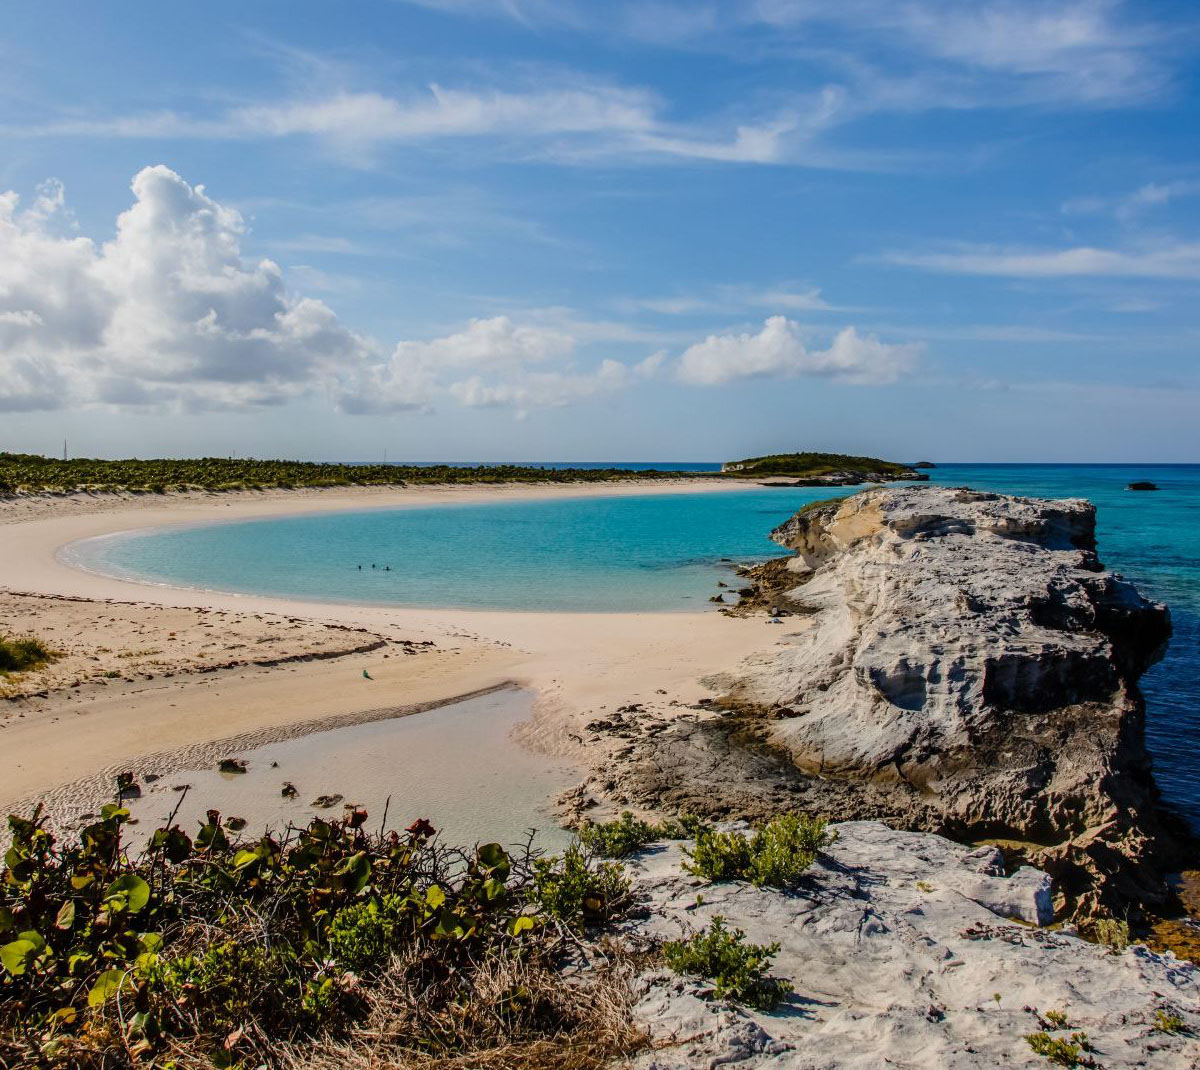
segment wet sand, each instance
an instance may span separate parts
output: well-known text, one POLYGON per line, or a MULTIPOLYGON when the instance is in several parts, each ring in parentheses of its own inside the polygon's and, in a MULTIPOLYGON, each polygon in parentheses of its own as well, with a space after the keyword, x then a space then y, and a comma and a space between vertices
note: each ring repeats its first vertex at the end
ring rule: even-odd
POLYGON ((330 634, 322 629, 355 628, 385 641, 374 650, 270 665, 240 664, 203 671, 198 658, 180 657, 168 668, 151 666, 135 680, 88 677, 0 704, 0 741, 11 773, 0 786, 0 807, 31 800, 150 755, 164 755, 228 739, 273 738, 351 723, 513 682, 536 694, 531 718, 520 727, 520 740, 533 750, 589 764, 582 728, 598 711, 637 701, 692 703, 710 694, 699 678, 734 666, 745 656, 775 640, 761 620, 733 619, 710 610, 693 613, 525 613, 335 605, 152 586, 79 571, 59 560, 57 550, 77 539, 142 528, 331 510, 560 497, 739 491, 745 485, 713 480, 689 480, 664 485, 371 488, 213 495, 56 497, 0 503, 0 591, 37 596, 41 628, 70 628, 77 660, 89 661, 88 647, 113 649, 113 616, 147 650, 175 649, 181 641, 197 650, 213 638, 213 614, 236 615, 238 634, 248 647, 280 635, 280 620, 293 625, 288 656, 304 657, 306 639, 330 634), (433 644, 408 657, 404 644, 433 644))

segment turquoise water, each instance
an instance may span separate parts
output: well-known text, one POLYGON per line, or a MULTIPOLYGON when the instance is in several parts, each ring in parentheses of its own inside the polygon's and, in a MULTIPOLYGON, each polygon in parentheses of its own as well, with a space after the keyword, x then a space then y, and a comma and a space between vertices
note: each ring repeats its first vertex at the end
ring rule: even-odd
POLYGON ((71 551, 80 562, 95 570, 170 584, 320 600, 494 609, 587 611, 684 610, 702 607, 720 579, 733 582, 722 557, 744 560, 781 552, 766 533, 801 506, 830 492, 803 488, 729 492, 521 501, 331 513, 126 535, 89 541, 71 551))
MULTIPOLYGON (((780 489, 720 494, 686 494, 449 506, 296 517, 121 536, 79 544, 70 554, 88 568, 162 583, 330 601, 529 610, 656 611, 704 608, 719 579, 736 585, 723 558, 746 560, 780 552, 766 534, 803 504, 831 494, 825 490, 780 489)), ((946 465, 930 471, 933 482, 1047 497, 1085 497, 1097 504, 1099 552, 1105 565, 1130 577, 1146 594, 1171 605, 1175 634, 1165 659, 1142 680, 1148 703, 1148 740, 1164 795, 1200 828, 1200 466, 1026 465, 946 465), (1158 492, 1128 492, 1124 486, 1142 478, 1159 484, 1158 492)))

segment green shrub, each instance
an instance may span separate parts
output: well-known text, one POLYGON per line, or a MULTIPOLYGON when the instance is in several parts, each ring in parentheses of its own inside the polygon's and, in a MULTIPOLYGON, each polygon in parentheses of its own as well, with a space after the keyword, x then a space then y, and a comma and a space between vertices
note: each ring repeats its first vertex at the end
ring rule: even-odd
POLYGON ((1159 1008, 1155 1013, 1155 1017, 1153 1025, 1155 1029, 1161 1032, 1174 1034, 1185 1032, 1185 1023, 1182 1017, 1174 1013, 1159 1008))
POLYGON ((1042 1056, 1054 1064, 1069 1067, 1077 1067, 1085 1064, 1084 1051, 1088 1041, 1085 1033, 1073 1033, 1070 1040, 1051 1036, 1044 1031, 1026 1035, 1025 1039, 1034 1053, 1042 1056))
POLYGON ((640 850, 652 842, 670 837, 675 827, 671 825, 657 825, 635 818, 631 812, 625 810, 617 820, 600 823, 587 822, 579 830, 578 837, 585 850, 606 858, 623 858, 640 850))
POLYGON ((1131 942, 1130 927, 1127 921, 1114 918, 1100 918, 1093 924, 1093 933, 1097 942, 1118 953, 1129 947, 1131 942))
POLYGON ((572 843, 562 855, 535 860, 530 902, 538 912, 550 915, 569 924, 594 924, 610 920, 620 915, 628 905, 631 883, 620 865, 613 862, 592 862, 578 843, 572 843))
POLYGON ((57 659, 58 655, 41 641, 34 637, 0 637, 0 672, 21 672, 38 668, 57 659))
MULTIPOLYGON (((365 810, 250 841, 235 841, 212 810, 193 837, 175 825, 153 831, 144 855, 131 858, 121 839, 130 812, 112 803, 72 841, 58 842, 39 807, 30 818, 9 817, 11 843, 0 868, 0 1065, 126 1070, 136 1065, 283 1067, 287 1048, 320 1037, 356 1036, 381 984, 389 990, 388 1028, 398 1063, 453 1049, 465 1039, 455 1031, 465 1007, 478 1016, 494 1000, 497 974, 515 963, 539 976, 554 976, 562 967, 562 930, 574 930, 573 948, 584 938, 581 923, 605 920, 623 905, 629 886, 615 862, 590 867, 577 846, 560 859, 513 858, 495 842, 468 852, 438 846, 429 822, 417 821, 405 835, 365 833, 365 810), (530 901, 552 907, 562 924, 551 928, 529 913, 530 901)), ((579 1017, 522 1019, 532 1044, 577 1027, 579 1017)))
POLYGON ((687 939, 666 944, 664 950, 667 965, 677 973, 700 977, 713 982, 717 998, 745 1004, 765 1011, 771 1010, 793 990, 789 981, 768 976, 770 961, 779 951, 779 944, 761 945, 745 943, 745 934, 741 929, 726 930, 723 917, 715 916, 708 928, 687 939))
POLYGON ((725 832, 705 827, 696 835, 693 848, 683 850, 688 859, 682 867, 688 872, 711 881, 747 879, 753 863, 753 853, 750 838, 738 832, 725 832))
POLYGON ((700 831, 691 850, 684 850, 690 860, 683 865, 688 872, 711 881, 744 879, 758 886, 793 888, 798 884, 804 871, 809 868, 822 848, 834 841, 823 819, 796 814, 785 814, 774 818, 749 836, 735 832, 721 832, 707 827, 700 831))
POLYGON ((384 897, 350 904, 336 914, 329 926, 328 935, 330 955, 334 961, 360 975, 368 974, 386 964, 392 953, 401 943, 401 937, 413 928, 414 914, 411 903, 400 896, 389 895, 384 897))
POLYGON ((1067 1014, 1064 1011, 1058 1010, 1047 1010, 1044 1015, 1044 1019, 1057 1029, 1066 1029, 1069 1023, 1067 1014))

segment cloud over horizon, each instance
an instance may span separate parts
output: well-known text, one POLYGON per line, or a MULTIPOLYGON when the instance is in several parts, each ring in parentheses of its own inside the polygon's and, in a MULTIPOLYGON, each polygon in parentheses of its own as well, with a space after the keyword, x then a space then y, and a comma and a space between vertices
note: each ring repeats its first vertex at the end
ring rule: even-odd
POLYGON ((806 344, 799 324, 781 315, 768 317, 759 333, 712 335, 685 350, 678 362, 677 375, 685 383, 703 386, 721 385, 739 379, 807 376, 830 379, 858 385, 876 385, 892 383, 912 370, 923 347, 920 343, 889 344, 881 342, 874 335, 862 336, 851 326, 838 332, 827 350, 814 350, 806 344))
MULTIPOLYGON (((662 347, 630 362, 583 353, 588 347, 643 344, 643 334, 630 326, 580 321, 518 323, 505 314, 469 319, 461 329, 431 339, 401 339, 389 352, 378 340, 347 327, 327 303, 292 291, 279 265, 268 259, 249 263, 241 251, 248 227, 240 214, 162 164, 143 168, 132 179, 133 204, 117 217, 115 238, 100 244, 76 232, 61 183, 47 182, 24 210, 16 193, 0 194, 0 411, 37 411, 84 406, 191 411, 245 410, 279 405, 303 396, 324 394, 344 413, 359 415, 430 409, 442 399, 469 409, 555 407, 632 388, 672 366, 678 381, 710 387, 743 378, 810 375, 851 383, 888 383, 910 370, 920 345, 889 345, 849 327, 837 333, 828 349, 809 349, 801 337, 802 326, 780 315, 769 317, 757 335, 714 335, 687 347, 674 362, 662 347)), ((828 311, 815 289, 798 293, 783 288, 755 295, 751 300, 828 311)))

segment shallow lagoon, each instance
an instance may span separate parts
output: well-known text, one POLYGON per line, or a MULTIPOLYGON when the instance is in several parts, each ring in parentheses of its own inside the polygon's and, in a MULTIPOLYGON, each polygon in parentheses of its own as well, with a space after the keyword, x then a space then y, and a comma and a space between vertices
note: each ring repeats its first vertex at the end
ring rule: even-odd
POLYGON ((368 828, 379 829, 386 813, 388 829, 404 829, 418 818, 429 818, 439 830, 443 843, 464 845, 497 840, 509 845, 523 843, 533 829, 538 847, 557 850, 570 840, 551 812, 551 799, 578 779, 578 769, 565 761, 529 752, 510 737, 514 726, 530 717, 534 696, 528 691, 508 688, 415 714, 332 729, 258 747, 229 752, 247 763, 246 773, 220 773, 216 767, 178 771, 151 784, 143 796, 126 803, 138 822, 133 839, 139 843, 164 821, 181 798, 175 787, 190 785, 176 821, 186 830, 195 830, 210 807, 246 820, 247 835, 258 836, 265 827, 281 830, 291 824, 304 826, 315 816, 341 819, 346 803, 365 807, 369 813, 368 828), (344 796, 328 808, 311 805, 320 795, 344 796), (294 799, 280 795, 284 781, 296 786, 294 799))
MULTIPOLYGON (((740 493, 660 495, 605 499, 578 498, 330 514, 120 536, 75 545, 65 555, 75 563, 104 572, 161 583, 332 601, 527 610, 672 611, 705 609, 719 579, 737 585, 723 559, 749 560, 780 552, 766 535, 806 502, 856 489, 751 489, 740 493)), ((1171 607, 1175 634, 1165 659, 1142 680, 1148 703, 1147 737, 1164 795, 1200 828, 1200 465, 944 465, 929 472, 933 482, 1047 497, 1084 497, 1096 502, 1101 560, 1171 607), (1124 488, 1134 480, 1153 480, 1161 490, 1135 493, 1124 488)))

